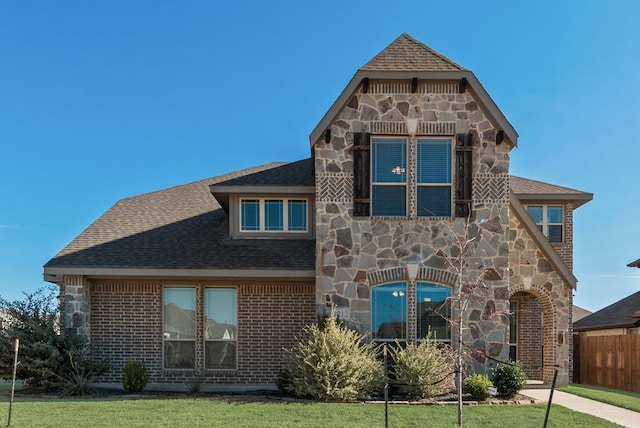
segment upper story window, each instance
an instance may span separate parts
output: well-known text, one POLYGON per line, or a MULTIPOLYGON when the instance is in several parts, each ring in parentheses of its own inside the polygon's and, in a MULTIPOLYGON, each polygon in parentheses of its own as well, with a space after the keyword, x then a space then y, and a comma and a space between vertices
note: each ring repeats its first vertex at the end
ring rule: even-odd
POLYGON ((308 201, 305 199, 272 198, 249 198, 240 200, 240 232, 308 232, 308 201))
POLYGON ((554 206, 538 205, 536 206, 527 206, 527 210, 536 224, 545 236, 553 243, 563 243, 563 206, 554 206))
POLYGON ((435 216, 451 217, 452 197, 452 150, 451 139, 417 139, 417 215, 426 217, 435 216))
POLYGON ((452 143, 450 139, 433 139, 419 138, 416 142, 416 156, 415 165, 408 165, 408 149, 407 138, 392 138, 374 137, 372 141, 371 214, 374 216, 407 217, 408 209, 407 203, 409 190, 408 173, 410 168, 415 168, 416 184, 416 215, 422 217, 450 217, 452 213, 452 143))
POLYGON ((372 215, 377 216, 407 216, 407 139, 389 138, 374 138, 372 150, 372 215))

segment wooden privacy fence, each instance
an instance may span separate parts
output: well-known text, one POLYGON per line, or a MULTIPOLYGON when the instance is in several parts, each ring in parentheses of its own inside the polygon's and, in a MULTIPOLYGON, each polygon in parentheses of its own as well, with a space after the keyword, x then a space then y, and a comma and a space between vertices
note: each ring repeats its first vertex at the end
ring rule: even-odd
POLYGON ((574 382, 582 384, 635 392, 640 392, 640 335, 620 335, 616 336, 600 336, 574 337, 574 382))

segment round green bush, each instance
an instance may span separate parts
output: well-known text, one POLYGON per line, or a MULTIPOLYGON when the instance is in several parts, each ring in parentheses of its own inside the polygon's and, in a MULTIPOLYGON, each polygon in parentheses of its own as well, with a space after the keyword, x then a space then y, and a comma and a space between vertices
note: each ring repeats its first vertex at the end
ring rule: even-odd
POLYGON ((451 390, 454 373, 454 361, 450 348, 441 348, 439 344, 429 336, 418 345, 408 344, 405 349, 398 345, 392 352, 394 363, 392 371, 400 391, 412 397, 419 398, 428 398, 447 393, 451 390))
POLYGON ((123 368, 123 372, 122 383, 123 387, 126 392, 139 393, 144 390, 148 382, 148 378, 149 378, 147 369, 143 362, 137 361, 128 361, 123 368))
POLYGON ((464 382, 464 388, 465 392, 469 393, 475 399, 479 401, 483 401, 487 399, 490 395, 488 391, 489 387, 493 386, 492 382, 487 375, 481 374, 476 373, 466 378, 464 382))
POLYGON ((526 384, 527 378, 519 362, 510 362, 508 363, 499 363, 492 371, 492 375, 491 377, 494 385, 497 389, 498 394, 511 398, 515 396, 519 391, 523 389, 526 384))

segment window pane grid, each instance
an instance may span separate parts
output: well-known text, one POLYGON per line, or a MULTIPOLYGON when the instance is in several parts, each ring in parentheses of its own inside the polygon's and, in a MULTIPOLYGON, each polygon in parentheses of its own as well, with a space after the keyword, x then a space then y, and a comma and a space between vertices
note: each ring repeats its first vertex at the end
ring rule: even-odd
POLYGON ((553 243, 563 243, 563 206, 527 206, 527 210, 533 220, 545 236, 553 243))
POLYGON ((308 201, 305 199, 240 199, 240 232, 308 232, 308 201))
POLYGON ((237 339, 237 290, 234 288, 206 288, 205 293, 204 301, 205 307, 204 333, 205 343, 205 369, 236 369, 237 339))
POLYGON ((196 316, 196 292, 195 288, 180 287, 169 287, 164 289, 163 324, 163 334, 164 368, 182 368, 191 369, 195 368, 195 346, 196 316))

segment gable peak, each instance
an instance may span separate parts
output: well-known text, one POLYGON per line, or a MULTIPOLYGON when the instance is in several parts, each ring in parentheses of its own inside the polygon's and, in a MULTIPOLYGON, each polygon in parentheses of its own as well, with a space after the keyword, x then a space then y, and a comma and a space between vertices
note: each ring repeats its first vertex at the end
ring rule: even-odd
POLYGON ((466 69, 412 37, 406 33, 402 33, 399 37, 395 39, 392 43, 361 68, 364 71, 466 71, 466 69))

